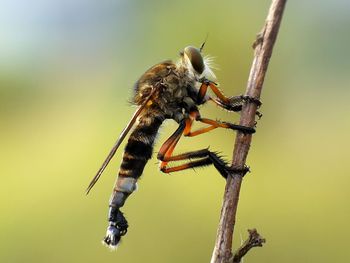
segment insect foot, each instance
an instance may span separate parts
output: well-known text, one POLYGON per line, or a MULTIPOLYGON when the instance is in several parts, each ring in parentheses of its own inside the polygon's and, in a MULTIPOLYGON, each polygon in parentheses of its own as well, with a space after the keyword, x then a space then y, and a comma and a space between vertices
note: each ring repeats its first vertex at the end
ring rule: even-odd
POLYGON ((217 105, 224 109, 228 111, 236 112, 240 112, 242 109, 243 104, 244 102, 243 95, 237 95, 239 96, 234 96, 227 98, 227 101, 222 101, 221 99, 217 98, 213 99, 217 105))
POLYGON ((238 168, 229 166, 227 162, 216 152, 210 152, 209 150, 209 157, 215 167, 224 178, 227 178, 228 176, 232 176, 232 174, 237 174, 242 176, 243 178, 246 173, 250 172, 250 170, 249 166, 245 165, 244 166, 243 168, 238 168))
POLYGON ((249 166, 245 165, 244 164, 243 168, 230 167, 229 169, 232 173, 242 175, 240 176, 244 177, 246 173, 250 173, 251 171, 249 166))
POLYGON ((262 105, 262 101, 261 103, 260 99, 256 98, 246 95, 242 95, 241 97, 243 101, 250 102, 250 103, 254 103, 256 104, 258 108, 262 105))
POLYGON ((122 212, 118 211, 117 218, 116 222, 114 222, 110 221, 109 226, 108 226, 105 238, 103 240, 103 244, 112 249, 116 249, 120 241, 122 236, 124 236, 127 232, 128 224, 122 212))
POLYGON ((256 130, 254 128, 246 126, 238 125, 227 122, 222 122, 225 124, 231 129, 240 131, 245 134, 252 134, 256 132, 256 130))
POLYGON ((230 167, 229 167, 227 162, 220 156, 218 152, 213 152, 209 151, 209 157, 212 162, 214 166, 221 175, 226 179, 230 174, 230 167))

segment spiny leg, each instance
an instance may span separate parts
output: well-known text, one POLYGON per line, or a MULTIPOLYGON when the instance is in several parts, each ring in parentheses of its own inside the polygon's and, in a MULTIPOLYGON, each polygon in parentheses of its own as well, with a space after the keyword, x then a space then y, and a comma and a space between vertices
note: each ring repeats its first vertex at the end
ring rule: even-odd
MULTIPOLYGON (((184 170, 186 169, 209 165, 213 164, 223 177, 226 178, 228 175, 231 169, 222 158, 215 153, 208 150, 209 149, 204 149, 197 151, 190 152, 183 154, 172 156, 172 154, 178 141, 179 141, 182 132, 190 134, 190 130, 193 120, 189 118, 187 118, 180 124, 178 129, 174 133, 162 146, 158 154, 157 158, 161 161, 160 168, 161 172, 167 173, 184 170), (200 159, 198 160, 189 162, 185 164, 174 167, 167 167, 168 162, 174 161, 185 160, 187 159, 200 159)), ((230 128, 225 126, 223 122, 220 127, 216 121, 205 119, 202 121, 205 123, 213 124, 210 128, 213 129, 215 123, 219 127, 230 128)), ((238 172, 245 174, 247 171, 239 170, 238 172)))
POLYGON ((166 162, 195 159, 199 159, 200 160, 193 161, 180 165, 172 167, 165 167, 167 166, 162 167, 161 171, 165 173, 169 173, 174 172, 185 170, 190 168, 194 168, 199 167, 208 166, 213 164, 214 166, 225 179, 232 172, 240 173, 243 176, 249 169, 245 167, 242 169, 232 169, 217 153, 213 152, 208 149, 201 149, 203 150, 194 151, 169 157, 165 159, 166 162))
MULTIPOLYGON (((242 110, 243 105, 245 101, 249 101, 249 97, 242 95, 238 95, 240 96, 234 96, 229 98, 230 102, 228 104, 223 102, 219 99, 210 97, 209 100, 213 102, 218 106, 228 111, 239 112, 242 110)), ((256 112, 256 117, 257 115, 260 120, 263 115, 261 112, 257 111, 256 112)), ((261 104, 261 103, 258 99, 256 103, 257 104, 259 108, 261 104)), ((255 99, 252 100, 255 102, 255 99)))
POLYGON ((229 111, 238 112, 242 110, 243 102, 242 96, 234 96, 230 98, 228 103, 226 103, 221 100, 217 98, 210 97, 210 101, 214 102, 216 105, 224 109, 229 111))
MULTIPOLYGON (((211 154, 216 155, 216 154, 209 151, 209 149, 201 149, 203 150, 194 151, 181 154, 173 156, 170 156, 161 160, 167 162, 185 160, 196 159, 200 159, 196 161, 191 161, 187 163, 173 167, 161 167, 161 171, 165 173, 169 173, 197 167, 206 166, 213 164, 213 160, 218 161, 219 165, 226 166, 226 163, 218 156, 214 159, 210 158, 211 154)), ((224 170, 220 169, 221 171, 219 171, 222 175, 222 176, 226 178, 228 174, 222 172, 224 170)))

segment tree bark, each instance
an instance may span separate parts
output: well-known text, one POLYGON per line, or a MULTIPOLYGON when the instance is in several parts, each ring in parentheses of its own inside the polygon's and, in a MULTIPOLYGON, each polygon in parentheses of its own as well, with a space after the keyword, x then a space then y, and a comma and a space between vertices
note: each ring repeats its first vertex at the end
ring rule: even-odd
MULTIPOLYGON (((256 40, 253 45, 254 51, 254 57, 248 81, 245 95, 256 99, 260 99, 262 89, 264 80, 275 41, 277 36, 285 5, 287 0, 273 0, 271 4, 267 18, 262 30, 258 35, 256 40)), ((212 256, 211 263, 228 263, 232 255, 232 248, 233 232, 235 224, 237 207, 242 180, 242 175, 233 171, 231 175, 227 178, 224 197, 214 250, 212 256)), ((234 146, 232 168, 237 169, 244 169, 245 163, 252 139, 252 135, 237 132, 234 146)), ((254 127, 256 113, 258 106, 254 100, 247 100, 243 106, 240 119, 240 125, 254 127)))

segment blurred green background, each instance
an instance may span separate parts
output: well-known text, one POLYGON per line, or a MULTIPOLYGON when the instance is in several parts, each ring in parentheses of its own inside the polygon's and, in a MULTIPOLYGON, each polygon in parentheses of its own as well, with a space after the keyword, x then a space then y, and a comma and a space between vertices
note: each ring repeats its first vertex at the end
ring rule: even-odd
MULTIPOLYGON (((165 59, 177 59, 178 52, 187 45, 199 45, 209 33, 205 53, 214 56, 219 69, 216 73, 222 89, 230 96, 244 92, 253 54, 251 45, 266 16, 271 0, 255 1, 141 1, 53 0, 47 1, 1 0, 0 7, 0 155, 1 164, 0 209, 0 262, 209 262, 216 234, 225 182, 212 167, 165 176, 159 172, 155 157, 149 162, 139 183, 139 190, 129 198, 124 210, 131 226, 117 252, 109 252, 100 242, 105 232, 108 201, 122 154, 120 150, 102 178, 87 198, 84 191, 134 110, 128 103, 134 82, 148 67, 165 59)), ((238 211, 234 245, 235 249, 246 237, 248 228, 256 227, 267 240, 265 248, 253 249, 244 262, 349 262, 348 244, 350 213, 349 201, 350 167, 349 156, 350 106, 350 71, 350 2, 343 0, 326 1, 296 0, 288 3, 263 90, 263 118, 259 121, 247 162, 253 171, 244 178, 238 211)), ((231 158, 234 135, 229 131, 217 130, 200 138, 182 138, 177 151, 182 152, 209 146, 231 158)), ((238 121, 239 115, 226 113, 208 104, 202 110, 202 116, 238 121)), ((177 126, 169 120, 161 131, 155 151, 177 126)))

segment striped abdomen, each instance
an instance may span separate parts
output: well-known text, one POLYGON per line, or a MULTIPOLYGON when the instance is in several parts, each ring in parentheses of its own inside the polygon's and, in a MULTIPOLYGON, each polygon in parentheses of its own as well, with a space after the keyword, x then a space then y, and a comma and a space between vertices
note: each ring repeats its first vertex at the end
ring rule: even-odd
POLYGON ((162 123, 164 119, 160 116, 148 114, 144 114, 139 118, 139 122, 131 134, 129 138, 123 154, 123 159, 119 170, 117 184, 117 191, 126 192, 132 192, 133 189, 126 189, 131 182, 135 182, 140 177, 147 162, 151 158, 153 150, 153 145, 158 132, 159 128, 162 123))

